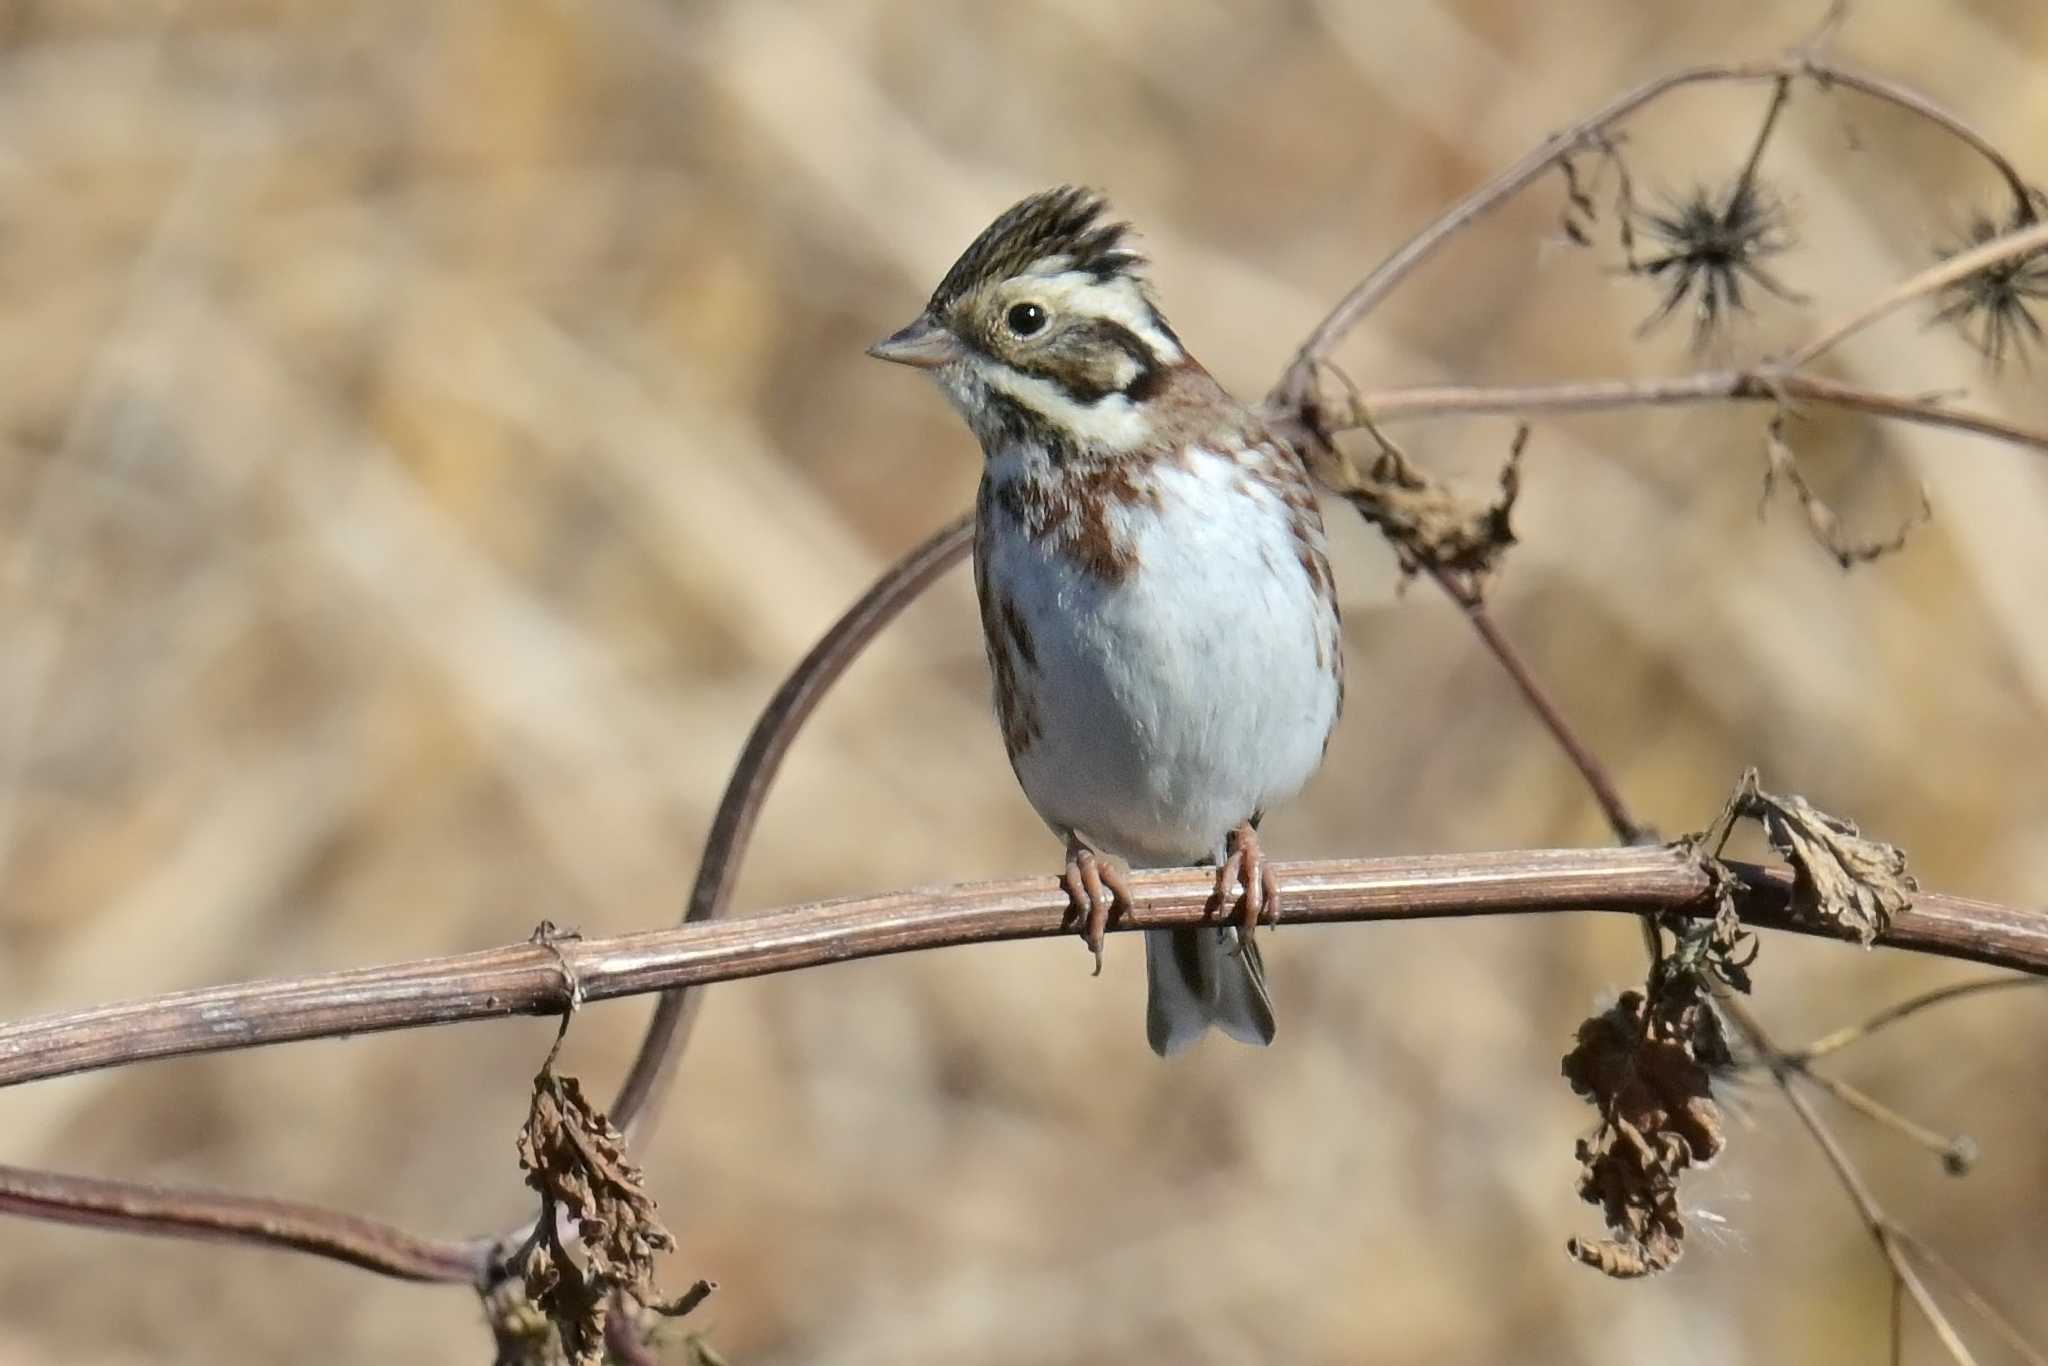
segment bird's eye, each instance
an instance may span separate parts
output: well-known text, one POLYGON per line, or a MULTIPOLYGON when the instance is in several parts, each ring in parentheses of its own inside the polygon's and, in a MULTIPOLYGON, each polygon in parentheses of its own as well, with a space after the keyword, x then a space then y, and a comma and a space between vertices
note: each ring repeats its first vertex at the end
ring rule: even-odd
POLYGON ((1030 336, 1043 328, 1047 320, 1047 313, 1040 304, 1026 302, 1014 305, 1008 312, 1006 322, 1010 331, 1020 337, 1030 336))

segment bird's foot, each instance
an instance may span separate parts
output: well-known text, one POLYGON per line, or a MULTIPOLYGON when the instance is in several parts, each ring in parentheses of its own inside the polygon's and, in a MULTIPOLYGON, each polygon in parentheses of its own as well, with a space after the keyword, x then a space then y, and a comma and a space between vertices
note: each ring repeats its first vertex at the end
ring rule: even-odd
POLYGON ((1279 887, 1276 875, 1266 860, 1253 825, 1245 821, 1229 834, 1224 861, 1218 866, 1215 884, 1205 914, 1235 926, 1239 933, 1239 949, 1251 943, 1256 929, 1262 924, 1272 926, 1279 924, 1279 887))
POLYGON ((1091 849, 1076 836, 1069 836, 1065 869, 1061 880, 1070 900, 1072 919, 1095 959, 1094 975, 1099 976, 1102 968, 1105 933, 1112 919, 1131 908, 1132 901, 1123 873, 1111 862, 1091 849))

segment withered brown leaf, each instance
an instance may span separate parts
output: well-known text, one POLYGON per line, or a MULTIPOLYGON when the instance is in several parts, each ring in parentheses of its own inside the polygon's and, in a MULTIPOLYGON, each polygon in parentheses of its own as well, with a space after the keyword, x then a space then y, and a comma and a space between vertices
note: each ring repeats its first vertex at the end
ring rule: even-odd
POLYGON ((1793 907, 1848 932, 1866 946, 1885 932, 1896 915, 1910 909, 1918 883, 1908 871, 1906 855, 1893 845, 1863 837, 1853 822, 1822 812, 1801 796, 1775 794, 1762 790, 1756 769, 1744 773, 1722 818, 1723 823, 1745 817, 1759 821, 1770 844, 1793 868, 1793 907))
POLYGON ((1761 517, 1780 478, 1791 487, 1803 511, 1811 538, 1846 571, 1903 550, 1914 531, 1932 520, 1932 505, 1924 485, 1920 488, 1918 509, 1901 520, 1890 536, 1879 538, 1853 538, 1844 528, 1837 513, 1813 490, 1785 436, 1786 414, 1782 409, 1772 419, 1765 432, 1766 466, 1758 512, 1761 517))
POLYGON ((1416 467, 1401 450, 1376 429, 1360 406, 1356 411, 1379 445, 1379 455, 1363 466, 1331 444, 1311 466, 1318 479, 1345 498, 1390 541, 1405 576, 1427 571, 1441 574, 1463 601, 1478 602, 1503 555, 1516 543, 1510 520, 1520 491, 1521 461, 1530 429, 1518 426, 1499 476, 1499 497, 1481 506, 1460 497, 1416 467))
POLYGON ((641 1170, 627 1158, 623 1134, 585 1096, 576 1078, 555 1073, 552 1054, 535 1079, 528 1118, 518 1140, 519 1160, 529 1186, 542 1197, 539 1221, 519 1266, 528 1300, 556 1327, 566 1359, 575 1366, 595 1366, 603 1360, 605 1329, 615 1296, 663 1313, 684 1314, 710 1292, 710 1283, 700 1282, 672 1304, 664 1304, 654 1285, 655 1254, 673 1250, 674 1240, 657 1217, 655 1202, 645 1189, 641 1170), (561 1235, 564 1224, 573 1227, 582 1257, 572 1252, 561 1235))
POLYGON ((1662 975, 1664 999, 1654 1000, 1637 991, 1625 992, 1612 1008, 1583 1022, 1561 1069, 1573 1089, 1600 1110, 1601 1122, 1594 1134, 1576 1145, 1582 1170, 1578 1190, 1583 1200, 1600 1206, 1614 1239, 1571 1239, 1566 1246, 1572 1257, 1613 1277, 1632 1278, 1660 1272, 1678 1261, 1685 1229, 1678 1201, 1679 1179, 1686 1170, 1712 1162, 1726 1142, 1700 1045, 1719 1048, 1719 1028, 1696 972, 1662 975))

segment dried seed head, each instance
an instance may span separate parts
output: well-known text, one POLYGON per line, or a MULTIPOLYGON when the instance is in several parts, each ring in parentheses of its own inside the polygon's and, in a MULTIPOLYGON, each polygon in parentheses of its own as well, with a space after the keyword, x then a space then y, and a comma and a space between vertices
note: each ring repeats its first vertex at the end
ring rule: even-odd
MULTIPOLYGON (((2009 353, 2018 355, 2025 366, 2029 347, 2041 345, 2048 337, 2034 311, 2036 304, 2048 305, 2048 248, 2040 248, 1984 268, 1944 288, 1941 306, 1929 324, 1953 323, 1995 369, 2002 367, 2009 353)), ((1938 250, 1943 260, 2019 229, 2032 226, 2048 208, 2048 197, 2036 191, 2031 202, 2016 207, 2005 221, 1981 213, 1975 214, 1960 240, 1938 250)))
POLYGON ((1718 194, 1701 185, 1684 199, 1672 201, 1666 212, 1643 212, 1642 228, 1665 249, 1659 254, 1630 262, 1630 271, 1657 279, 1664 287, 1663 298, 1640 328, 1646 333, 1672 315, 1689 297, 1693 302, 1693 345, 1703 347, 1731 314, 1749 311, 1742 287, 1749 281, 1782 300, 1797 302, 1801 297, 1774 277, 1762 263, 1793 245, 1783 203, 1748 174, 1718 194))

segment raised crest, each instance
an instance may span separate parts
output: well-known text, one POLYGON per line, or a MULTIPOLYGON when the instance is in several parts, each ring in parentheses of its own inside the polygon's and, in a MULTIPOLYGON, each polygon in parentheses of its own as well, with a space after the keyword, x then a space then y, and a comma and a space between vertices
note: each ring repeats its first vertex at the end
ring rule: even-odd
POLYGON ((1044 258, 1066 257, 1068 269, 1087 271, 1101 280, 1138 269, 1144 258, 1125 244, 1129 225, 1115 220, 1104 221, 1108 208, 1105 198, 1095 191, 1070 185, 1034 194, 1003 212, 958 258, 933 293, 928 308, 935 317, 956 300, 985 283, 1012 277, 1044 258))

